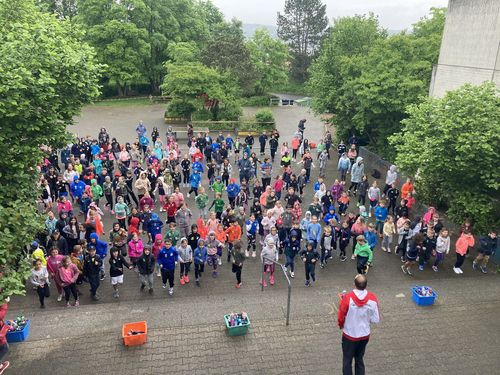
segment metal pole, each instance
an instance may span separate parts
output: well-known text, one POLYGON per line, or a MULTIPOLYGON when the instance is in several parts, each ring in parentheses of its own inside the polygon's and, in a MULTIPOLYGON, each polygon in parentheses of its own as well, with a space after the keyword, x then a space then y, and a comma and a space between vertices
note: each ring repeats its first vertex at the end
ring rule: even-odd
MULTIPOLYGON (((263 261, 262 269, 261 284, 261 292, 265 291, 264 290, 264 285, 265 269, 265 265, 263 261)), ((266 257, 265 259, 267 259, 266 257)))
MULTIPOLYGON (((264 256, 264 260, 270 261, 280 266, 284 274, 288 284, 287 308, 286 317, 286 324, 288 327, 289 323, 290 314, 291 300, 291 281, 286 271, 286 267, 282 264, 272 259, 265 257, 264 256)), ((263 281, 264 279, 264 271, 265 267, 263 263, 262 280, 263 281)), ((261 289, 262 293, 264 290, 264 285, 262 281, 261 289)))

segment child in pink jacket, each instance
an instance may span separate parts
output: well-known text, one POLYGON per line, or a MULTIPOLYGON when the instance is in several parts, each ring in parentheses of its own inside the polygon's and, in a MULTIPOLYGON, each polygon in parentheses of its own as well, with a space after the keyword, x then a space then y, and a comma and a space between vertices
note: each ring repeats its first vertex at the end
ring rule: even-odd
POLYGON ((64 257, 64 256, 59 254, 58 248, 55 247, 50 250, 50 256, 47 257, 47 269, 51 278, 52 278, 56 286, 57 290, 59 294, 57 301, 61 301, 63 297, 63 289, 61 285, 61 282, 59 278, 58 271, 64 257))
POLYGON ((134 233, 133 236, 132 240, 128 243, 128 253, 130 260, 133 265, 133 268, 136 269, 136 267, 138 260, 142 255, 144 248, 143 242, 142 241, 139 237, 137 233, 134 233))
POLYGON ((464 274, 461 268, 464 262, 467 252, 470 248, 474 246, 475 242, 474 238, 469 230, 465 230, 460 236, 457 241, 455 245, 457 260, 453 269, 456 274, 464 274))

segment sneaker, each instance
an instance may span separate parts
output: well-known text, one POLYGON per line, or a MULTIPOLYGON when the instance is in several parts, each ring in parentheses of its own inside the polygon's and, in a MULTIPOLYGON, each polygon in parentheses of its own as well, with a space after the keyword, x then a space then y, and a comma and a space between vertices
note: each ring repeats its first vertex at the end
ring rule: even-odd
POLYGON ((387 250, 388 253, 391 253, 391 249, 389 247, 387 250))
POLYGON ((235 288, 239 289, 241 287, 241 283, 237 283, 235 286, 235 288))
POLYGON ((458 270, 459 274, 463 274, 463 270, 460 268, 456 269, 458 270))
POLYGON ((245 252, 245 256, 247 259, 250 255, 248 250, 246 250, 245 252))
POLYGON ((401 262, 403 262, 404 264, 405 260, 403 256, 400 258, 401 262))
POLYGON ((252 256, 254 259, 256 257, 256 253, 257 252, 253 251, 252 256))
POLYGON ((306 279, 305 284, 306 287, 310 286, 310 284, 309 280, 307 280, 306 279))
POLYGON ((189 277, 186 275, 184 278, 185 282, 188 283, 189 283, 189 277))
POLYGON ((424 266, 423 265, 419 265, 419 270, 422 271, 424 270, 424 266))
POLYGON ((487 268, 485 266, 481 266, 480 269, 483 274, 486 274, 487 272, 487 268))
POLYGON ((294 272, 291 272, 290 274, 291 278, 294 278, 295 274, 294 276, 294 272))
POLYGON ((113 298, 118 298, 119 296, 119 295, 118 291, 114 291, 113 294, 113 298))
POLYGON ((402 265, 401 268, 403 272, 403 273, 407 274, 408 272, 407 267, 406 269, 404 265, 402 265))
POLYGON ((385 247, 381 247, 381 249, 385 252, 387 252, 387 249, 385 247))
POLYGON ((180 280, 180 284, 183 285, 185 284, 184 276, 181 276, 180 280))
POLYGON ((458 268, 454 267, 453 266, 453 270, 456 274, 460 274, 460 271, 459 273, 458 268))
POLYGON ((218 265, 222 265, 222 261, 220 257, 218 260, 218 265))
POLYGON ((143 290, 144 292, 145 286, 145 284, 142 284, 140 288, 141 293, 143 290))
POLYGON ((63 294, 60 294, 57 299, 58 302, 61 302, 63 297, 63 294))
POLYGON ((157 272, 157 277, 161 277, 161 273, 159 272, 157 272))
POLYGON ((102 274, 100 278, 100 279, 102 282, 105 278, 105 274, 102 274))
POLYGON ((473 270, 476 270, 477 268, 477 262, 475 261, 473 261, 472 266, 473 270))
POLYGON ((45 309, 45 305, 43 304, 41 304, 40 307, 41 309, 45 309))
POLYGON ((438 267, 436 266, 432 266, 433 271, 438 272, 438 267))
POLYGON ((6 361, 2 362, 0 366, 1 366, 0 369, 0 375, 4 373, 5 369, 6 369, 10 366, 10 362, 9 361, 6 361))
POLYGON ((347 258, 346 256, 341 256, 340 259, 341 262, 345 262, 347 258))
POLYGON ((150 288, 148 292, 149 292, 149 293, 151 296, 154 292, 153 288, 150 288))
POLYGON ((351 260, 354 260, 356 258, 354 254, 351 256, 351 260))
POLYGON ((324 268, 325 267, 324 263, 320 263, 320 268, 324 268))
POLYGON ((71 305, 68 301, 66 304, 66 307, 71 307, 71 305))
POLYGON ((98 301, 99 299, 100 298, 96 295, 92 296, 91 295, 91 299, 94 301, 98 301))
POLYGON ((413 275, 410 270, 410 269, 407 268, 406 271, 409 276, 413 276, 413 275))
POLYGON ((269 279, 269 281, 270 285, 274 285, 274 277, 272 274, 269 279))
POLYGON ((191 197, 190 196, 190 195, 191 194, 187 193, 187 198, 191 197))
POLYGON ((212 277, 216 278, 218 276, 218 272, 217 271, 213 271, 212 273, 212 277))
POLYGON ((173 295, 173 287, 169 288, 168 294, 171 296, 173 295))
POLYGON ((200 287, 198 286, 200 286, 200 282, 199 279, 196 279, 196 286, 200 287))
POLYGON ((163 284, 162 287, 164 289, 166 289, 166 284, 163 284))
POLYGON ((79 300, 76 300, 74 306, 75 307, 79 307, 80 303, 79 305, 79 300))
POLYGON ((372 213, 370 211, 368 216, 371 218, 372 217, 372 213))

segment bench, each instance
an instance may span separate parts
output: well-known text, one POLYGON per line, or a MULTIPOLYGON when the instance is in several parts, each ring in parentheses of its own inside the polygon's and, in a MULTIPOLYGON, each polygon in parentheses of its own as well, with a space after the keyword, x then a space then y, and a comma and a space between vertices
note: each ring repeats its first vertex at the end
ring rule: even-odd
POLYGON ((169 96, 150 96, 149 98, 151 102, 156 103, 166 103, 170 101, 171 101, 172 98, 169 96))
POLYGON ((164 122, 167 124, 187 124, 189 121, 189 119, 182 117, 165 116, 164 118, 164 122))

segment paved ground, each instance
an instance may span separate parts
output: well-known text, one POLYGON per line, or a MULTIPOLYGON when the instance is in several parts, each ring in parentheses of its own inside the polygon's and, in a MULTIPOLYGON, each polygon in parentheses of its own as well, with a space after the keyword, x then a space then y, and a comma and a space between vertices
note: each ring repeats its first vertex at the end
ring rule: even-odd
MULTIPOLYGON (((168 297, 157 278, 154 296, 141 294, 136 273, 127 272, 120 300, 113 300, 108 278, 100 288, 102 300, 92 304, 85 289, 80 308, 66 308, 51 296, 44 311, 39 310, 35 293, 30 289, 26 297, 13 299, 8 317, 24 314, 33 321, 29 341, 10 346, 11 374, 26 374, 30 372, 57 374, 144 374, 170 373, 185 374, 339 374, 341 366, 340 333, 336 326, 336 304, 338 291, 350 288, 355 271, 354 261, 339 262, 336 258, 326 269, 317 269, 318 281, 311 289, 303 286, 303 269, 299 266, 292 284, 291 326, 286 327, 284 317, 287 288, 285 279, 280 273, 276 285, 261 292, 259 284, 260 264, 256 259, 249 259, 244 265, 242 289, 234 289, 234 277, 227 263, 223 265, 219 278, 215 279, 206 274, 199 289, 192 283, 184 286, 176 285, 174 297, 168 297), (149 329, 147 345, 136 348, 123 348, 120 337, 122 323, 146 319, 149 329), (226 335, 222 317, 226 312, 248 311, 253 324, 247 336, 234 339, 226 335)), ((437 274, 427 269, 410 279, 401 273, 399 257, 376 250, 374 267, 369 273, 369 288, 379 295, 383 320, 374 330, 366 355, 368 374, 497 374, 500 366, 500 321, 497 316, 500 306, 500 284, 496 274, 483 275, 471 269, 470 259, 466 261, 464 275, 458 276, 451 271, 452 257, 447 258, 441 271, 437 274), (434 307, 416 307, 411 300, 410 287, 416 284, 432 285, 440 295, 434 307)), ((163 105, 153 105, 144 107, 95 107, 85 109, 76 129, 81 134, 96 134, 99 127, 104 126, 121 140, 130 140, 134 135, 135 124, 142 118, 150 131, 152 125, 162 126, 163 105)), ((303 108, 275 107, 274 111, 283 139, 289 139, 300 118, 308 118, 306 136, 316 141, 322 133, 322 124, 303 108)), ((335 168, 332 162, 327 178, 329 184, 336 177, 335 168)), ((311 197, 309 186, 306 204, 311 197)))

